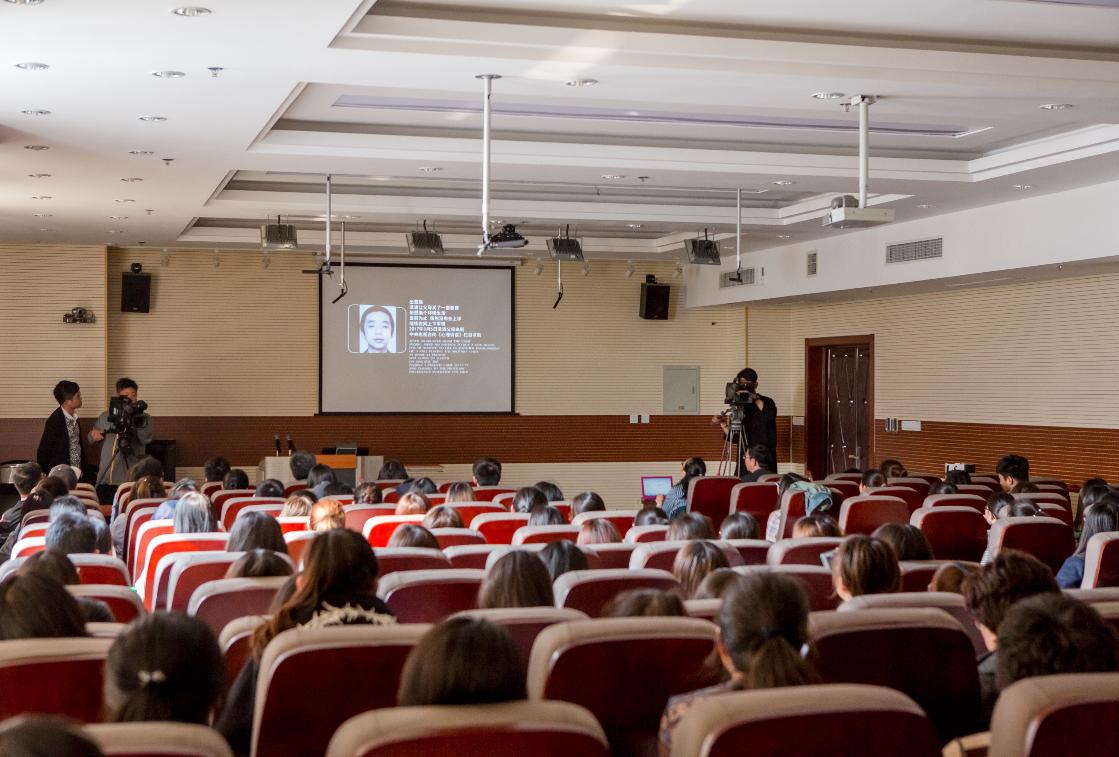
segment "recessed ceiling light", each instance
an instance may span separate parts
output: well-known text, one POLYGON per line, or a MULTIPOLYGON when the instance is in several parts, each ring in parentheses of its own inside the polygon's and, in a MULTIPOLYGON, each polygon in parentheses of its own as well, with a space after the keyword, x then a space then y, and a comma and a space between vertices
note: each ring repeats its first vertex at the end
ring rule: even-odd
POLYGON ((22 62, 14 64, 15 67, 29 71, 40 71, 49 69, 49 65, 44 63, 36 62, 22 62))
POLYGON ((153 115, 143 116, 139 117, 139 120, 146 122, 163 122, 167 120, 167 117, 163 116, 153 115))
POLYGON ((34 212, 33 217, 40 218, 48 218, 53 216, 53 214, 49 213, 35 213, 34 212))
POLYGON ((113 234, 117 234, 124 233, 124 230, 116 229, 109 229, 106 233, 113 234))
POLYGON ((48 232, 52 230, 49 228, 39 228, 39 231, 42 232, 48 232))
POLYGON ((28 5, 30 6, 43 4, 44 0, 7 0, 5 1, 11 4, 22 5, 28 5))
POLYGON ((418 170, 422 172, 429 173, 435 173, 444 171, 443 167, 435 166, 421 166, 418 170))
POLYGON ((44 195, 40 195, 36 196, 32 196, 31 199, 36 200, 52 200, 53 198, 52 196, 44 195))
POLYGON ((926 203, 922 203, 917 205, 918 208, 922 209, 926 209, 935 208, 936 206, 937 205, 926 203))
POLYGON ((846 97, 845 93, 837 92, 817 92, 812 95, 813 98, 823 100, 837 100, 846 97))
POLYGON ((630 223, 632 224, 627 224, 627 227, 634 230, 639 229, 643 227, 643 224, 637 223, 630 223))
POLYGON ((150 156, 154 154, 154 152, 150 150, 130 150, 129 154, 136 156, 150 156))
POLYGON ((151 72, 154 77, 166 79, 178 79, 186 77, 186 72, 172 70, 162 70, 151 72))
POLYGON ((22 109, 20 112, 25 115, 32 116, 44 116, 51 115, 51 110, 41 109, 27 108, 29 109, 22 109))
POLYGON ((187 6, 183 7, 179 7, 172 10, 173 14, 184 17, 198 17, 208 15, 213 11, 208 8, 197 6, 187 6))
POLYGON ((126 216, 108 216, 109 220, 119 221, 123 220, 127 220, 129 218, 126 216))
POLYGON ((345 215, 341 217, 346 220, 353 220, 358 219, 361 217, 357 215, 345 215))
POLYGON ((44 178, 50 178, 52 175, 48 173, 32 173, 27 175, 29 176, 27 177, 39 179, 44 178))
POLYGON ((571 87, 589 87, 599 84, 598 80, 591 78, 579 78, 566 81, 564 85, 571 87))
POLYGON ((123 198, 119 198, 114 200, 115 203, 122 204, 133 203, 136 201, 133 199, 123 198))
POLYGON ((140 182, 144 179, 137 177, 127 177, 121 179, 122 182, 131 183, 140 182))
POLYGON ((778 239, 790 239, 792 235, 786 234, 777 234, 776 237, 778 239))
POLYGON ((25 145, 24 149, 35 151, 42 151, 49 150, 51 147, 44 145, 25 145))
POLYGON ((627 178, 625 175, 613 174, 605 174, 601 176, 602 179, 611 180, 619 180, 627 178))
POLYGON ((1048 103, 1037 106, 1041 109, 1049 111, 1056 111, 1070 109, 1074 107, 1072 104, 1064 103, 1048 103))
POLYGON ((795 184, 796 182, 791 180, 783 179, 778 180, 773 180, 772 184, 780 186, 790 186, 795 184))
POLYGON ((1018 190, 1028 190, 1033 188, 1033 185, 1029 184, 1015 184, 1011 187, 1018 190))

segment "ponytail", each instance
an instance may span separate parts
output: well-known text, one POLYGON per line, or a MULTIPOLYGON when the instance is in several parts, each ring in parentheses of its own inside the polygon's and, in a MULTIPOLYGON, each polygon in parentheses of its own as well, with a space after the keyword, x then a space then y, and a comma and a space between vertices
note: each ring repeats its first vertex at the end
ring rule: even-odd
POLYGON ((744 671, 748 688, 755 689, 820 683, 819 676, 802 655, 784 636, 774 635, 763 640, 760 645, 750 655, 749 668, 744 671))

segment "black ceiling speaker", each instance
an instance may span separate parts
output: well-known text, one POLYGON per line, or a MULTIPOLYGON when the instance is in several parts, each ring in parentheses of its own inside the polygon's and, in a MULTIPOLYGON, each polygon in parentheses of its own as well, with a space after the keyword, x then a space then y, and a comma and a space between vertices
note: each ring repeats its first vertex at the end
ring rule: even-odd
POLYGON ((121 312, 148 313, 150 306, 151 275, 146 273, 130 273, 126 272, 122 274, 121 299, 121 312))
POLYGON ((669 314, 670 288, 669 284, 642 282, 641 287, 639 314, 641 318, 651 320, 668 320, 669 314))

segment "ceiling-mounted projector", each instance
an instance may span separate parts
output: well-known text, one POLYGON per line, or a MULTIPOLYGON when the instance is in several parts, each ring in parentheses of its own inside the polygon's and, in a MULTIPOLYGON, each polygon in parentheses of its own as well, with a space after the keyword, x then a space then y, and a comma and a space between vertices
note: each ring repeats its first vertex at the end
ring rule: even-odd
POLYGON ((721 259, 718 244, 715 240, 709 239, 707 230, 705 229, 703 238, 685 239, 685 249, 688 257, 689 263, 705 265, 721 265, 721 259))
POLYGON ((483 241, 483 249, 517 249, 527 246, 528 240, 517 232, 514 224, 505 224, 499 232, 493 235, 485 234, 483 241))
POLYGON ((441 237, 438 233, 428 231, 426 227, 426 221, 424 221, 422 231, 417 230, 409 233, 406 238, 410 254, 420 256, 443 256, 445 252, 441 237))
POLYGON ((894 218, 894 209, 859 208, 857 198, 851 195, 836 196, 832 201, 831 208, 823 218, 823 226, 827 228, 842 229, 866 228, 893 222, 894 218))
POLYGON ((266 224, 261 227, 261 243, 263 249, 295 249, 298 245, 296 226, 290 224, 282 224, 279 215, 275 224, 266 224))

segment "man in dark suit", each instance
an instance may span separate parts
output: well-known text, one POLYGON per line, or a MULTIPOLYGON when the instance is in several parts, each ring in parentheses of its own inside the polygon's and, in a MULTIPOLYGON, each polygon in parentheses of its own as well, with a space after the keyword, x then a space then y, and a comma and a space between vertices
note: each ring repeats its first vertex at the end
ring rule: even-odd
POLYGON ((54 397, 60 406, 47 418, 37 451, 37 460, 42 470, 47 471, 59 464, 73 465, 84 471, 85 458, 76 413, 83 403, 78 384, 64 379, 56 385, 53 391, 54 397))

